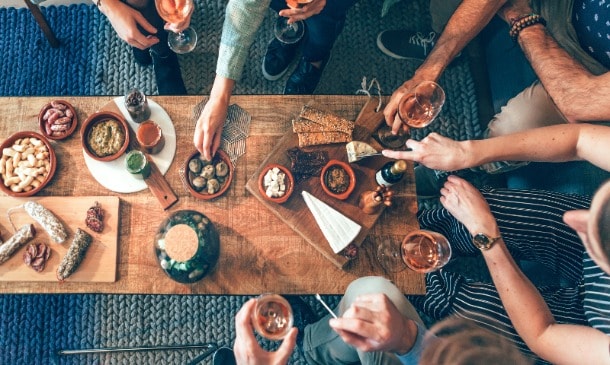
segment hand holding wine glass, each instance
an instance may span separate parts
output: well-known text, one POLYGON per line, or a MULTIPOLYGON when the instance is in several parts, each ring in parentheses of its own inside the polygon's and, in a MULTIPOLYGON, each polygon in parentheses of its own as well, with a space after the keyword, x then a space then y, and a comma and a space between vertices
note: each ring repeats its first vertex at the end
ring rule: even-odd
MULTIPOLYGON (((291 17, 280 16, 276 21, 274 28, 274 35, 279 41, 285 44, 294 44, 301 40, 305 32, 305 25, 303 20, 291 22, 290 23, 291 17)), ((315 0, 286 0, 287 6, 291 9, 301 9, 315 0)))
POLYGON ((386 238, 379 243, 377 247, 377 259, 386 272, 398 272, 403 270, 407 267, 416 272, 425 273, 437 270, 444 266, 450 260, 452 252, 450 244, 445 236, 436 232, 424 230, 417 230, 408 234, 401 241, 396 239, 386 238))
MULTIPOLYGON (((189 19, 194 9, 194 4, 193 0, 155 0, 156 9, 161 18, 171 24, 165 29, 178 29, 183 27, 185 22, 189 19)), ((171 32, 168 36, 168 46, 176 53, 181 54, 191 52, 195 47, 197 43, 197 34, 191 26, 178 32, 171 32)))

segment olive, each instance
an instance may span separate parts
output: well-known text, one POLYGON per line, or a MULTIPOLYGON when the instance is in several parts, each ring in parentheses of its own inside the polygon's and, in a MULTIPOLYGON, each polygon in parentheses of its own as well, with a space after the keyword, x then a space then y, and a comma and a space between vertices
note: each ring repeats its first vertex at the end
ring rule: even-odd
POLYGON ((202 162, 199 159, 195 158, 190 160, 188 166, 189 170, 195 174, 199 174, 201 170, 202 166, 202 162))
POLYGON ((223 177, 227 175, 229 171, 228 165, 223 161, 222 161, 217 164, 216 164, 215 168, 216 172, 216 176, 221 177, 223 177))

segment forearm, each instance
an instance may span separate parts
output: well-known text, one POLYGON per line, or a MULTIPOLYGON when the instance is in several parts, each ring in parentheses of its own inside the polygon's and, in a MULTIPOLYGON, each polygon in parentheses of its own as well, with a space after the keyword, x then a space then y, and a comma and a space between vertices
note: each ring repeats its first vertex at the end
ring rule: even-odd
POLYGON ((436 43, 434 48, 428 56, 425 61, 416 71, 414 77, 418 77, 426 80, 437 80, 456 55, 461 52, 466 45, 488 24, 491 19, 507 0, 488 0, 484 1, 470 0, 463 0, 450 19, 436 43))
POLYGON ((564 116, 571 122, 590 121, 610 121, 610 105, 606 102, 607 96, 610 92, 610 77, 608 73, 598 76, 591 74, 584 66, 569 55, 546 30, 544 25, 539 24, 523 28, 519 34, 518 39, 519 43, 536 74, 555 103, 564 116))
POLYGON ((210 99, 218 101, 228 105, 230 100, 235 83, 235 80, 226 78, 219 75, 218 74, 215 78, 212 88, 210 92, 210 99))

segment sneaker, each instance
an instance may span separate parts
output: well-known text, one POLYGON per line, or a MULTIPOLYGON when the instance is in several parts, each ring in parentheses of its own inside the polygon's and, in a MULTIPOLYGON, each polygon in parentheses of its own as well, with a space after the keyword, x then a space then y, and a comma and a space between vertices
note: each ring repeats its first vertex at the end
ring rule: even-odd
POLYGON ((235 356, 232 349, 227 347, 222 347, 217 349, 214 353, 212 361, 212 365, 236 365, 236 361, 235 356))
POLYGON ((164 55, 159 55, 156 51, 151 51, 152 61, 159 95, 185 95, 187 94, 181 73, 177 55, 175 53, 170 51, 164 55))
POLYGON ((285 74, 295 57, 299 42, 292 44, 284 44, 274 38, 268 45, 262 64, 262 73, 265 78, 270 81, 274 81, 280 78, 285 74))
POLYGON ((135 47, 131 47, 134 58, 136 62, 137 63, 142 66, 148 66, 148 65, 152 64, 152 57, 150 54, 150 49, 142 50, 135 47))
POLYGON ((303 58, 301 58, 295 70, 288 80, 284 90, 284 94, 289 95, 304 95, 313 94, 319 82, 324 69, 328 61, 329 57, 327 57, 321 64, 319 68, 314 66, 303 58))
POLYGON ((299 349, 302 349, 304 336, 304 331, 306 326, 317 321, 319 319, 313 311, 311 307, 297 295, 285 295, 285 297, 290 304, 292 308, 293 314, 293 326, 298 329, 296 344, 299 349))
POLYGON ((431 32, 426 36, 419 32, 415 33, 403 29, 398 30, 386 30, 378 34, 377 41, 378 48, 385 54, 396 59, 401 59, 424 60, 435 45, 437 35, 435 32, 431 32))

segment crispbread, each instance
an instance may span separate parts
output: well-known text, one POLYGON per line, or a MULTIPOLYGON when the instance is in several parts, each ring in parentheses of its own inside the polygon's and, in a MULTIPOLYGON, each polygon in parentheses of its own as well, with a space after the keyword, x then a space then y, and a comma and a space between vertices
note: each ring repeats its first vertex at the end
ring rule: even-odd
POLYGON ((299 118, 292 121, 293 132, 298 133, 312 133, 323 132, 328 130, 328 128, 318 123, 303 118, 299 118))
POLYGON ((351 141, 351 135, 346 134, 342 132, 320 132, 316 133, 298 133, 299 147, 303 147, 316 145, 347 142, 351 141))
POLYGON ((348 120, 337 116, 330 113, 318 110, 309 106, 305 105, 301 112, 300 117, 311 121, 320 124, 325 127, 324 130, 330 130, 335 131, 342 132, 351 136, 352 132, 354 128, 354 123, 348 120))

